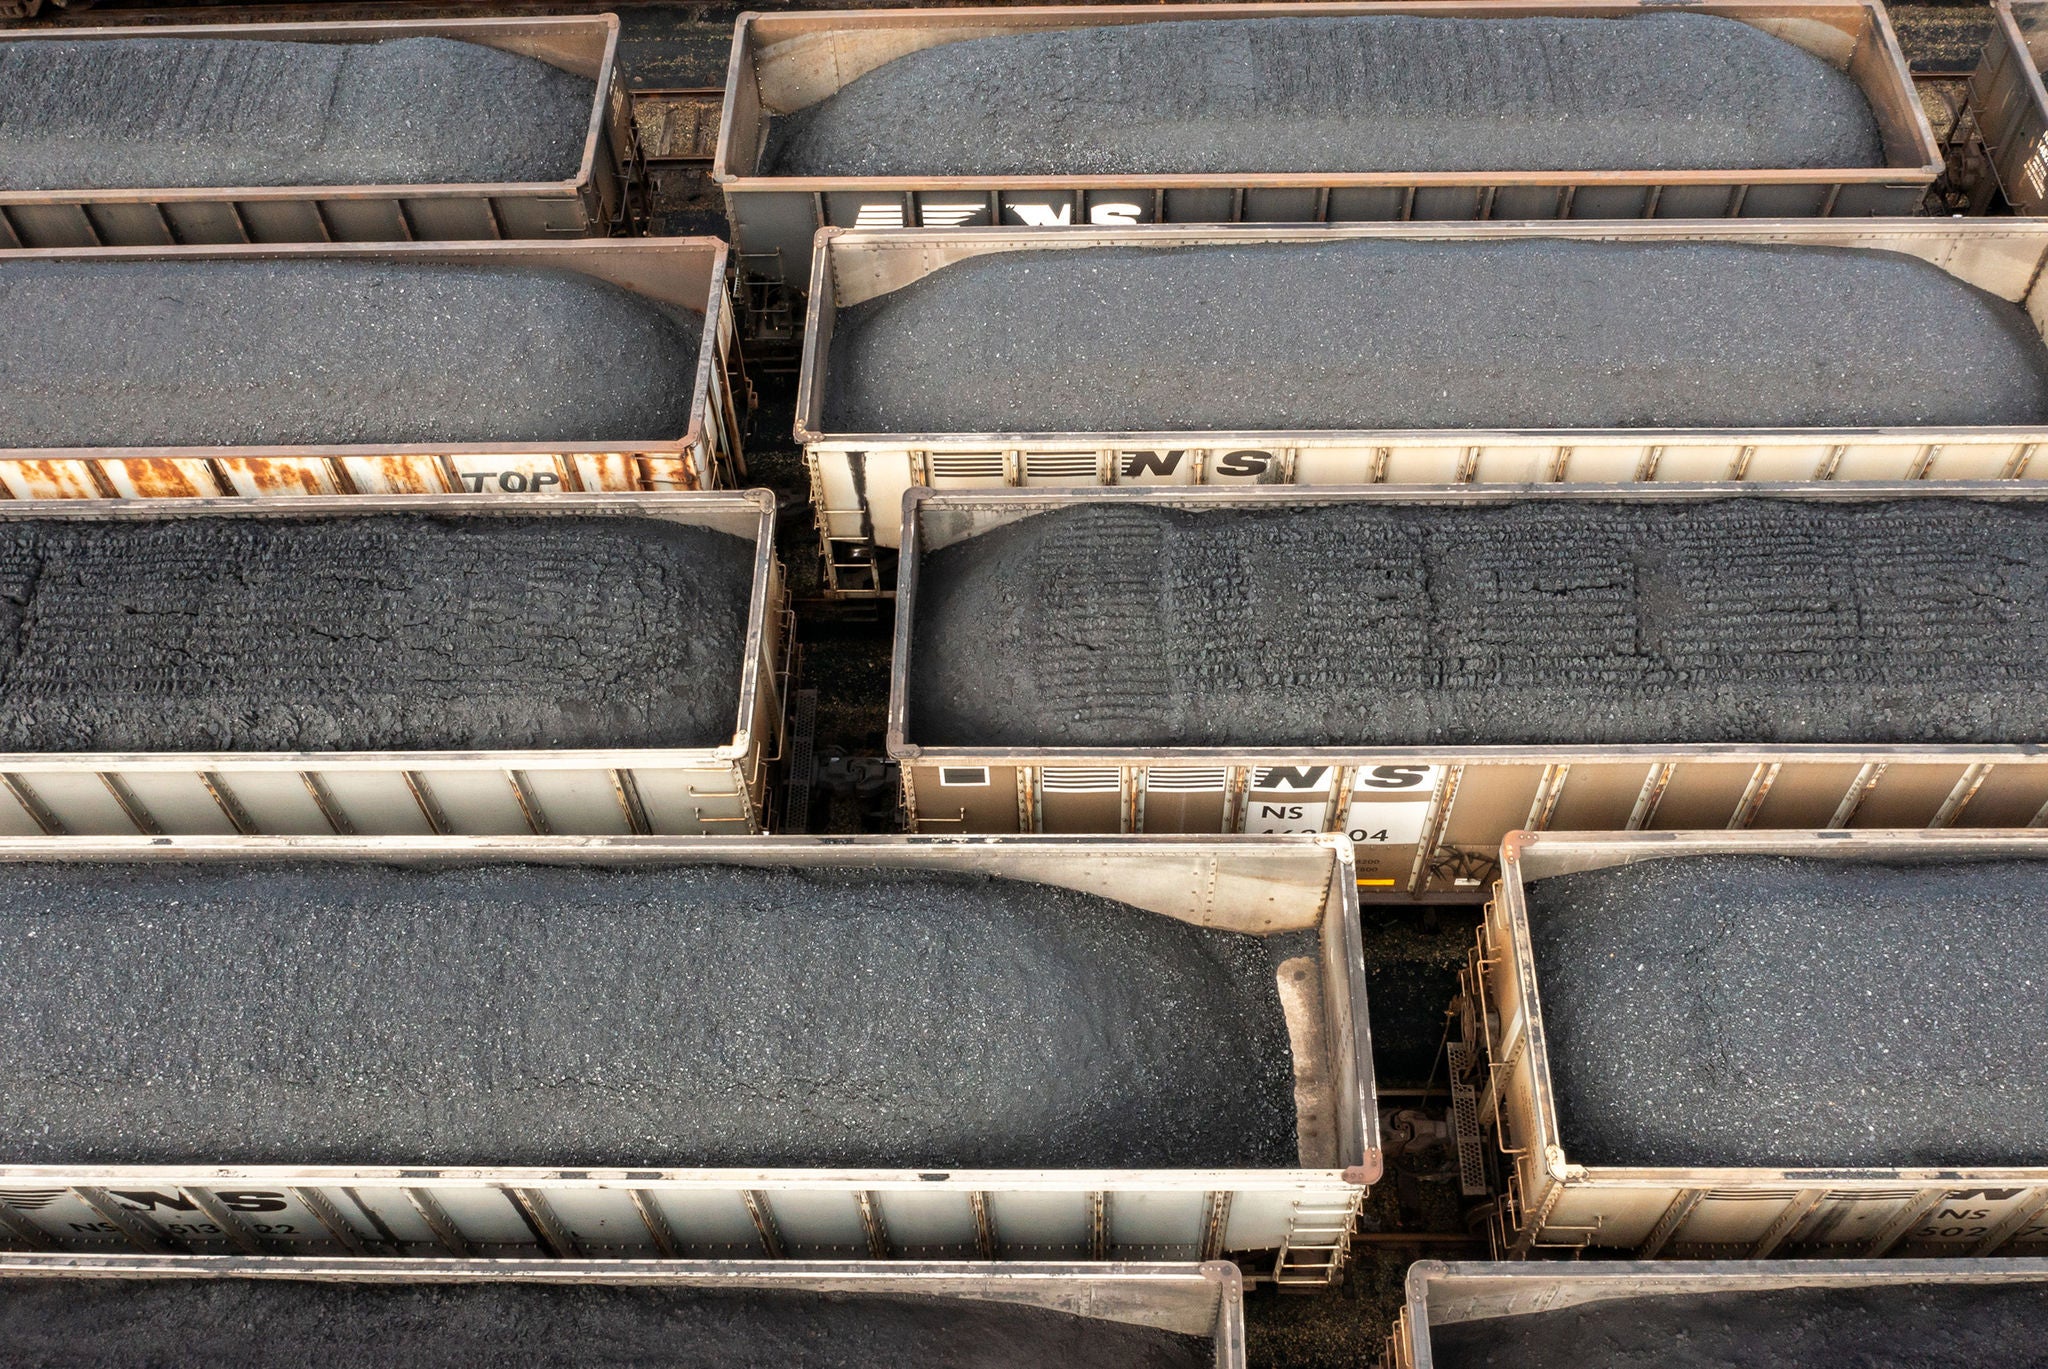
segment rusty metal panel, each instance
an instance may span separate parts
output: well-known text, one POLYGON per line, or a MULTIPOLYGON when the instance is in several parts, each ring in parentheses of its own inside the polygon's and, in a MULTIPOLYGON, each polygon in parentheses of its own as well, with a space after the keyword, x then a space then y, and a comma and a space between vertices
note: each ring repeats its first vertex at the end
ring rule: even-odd
POLYGON ((107 492, 117 497, 142 499, 209 497, 223 492, 208 461, 192 458, 150 457, 115 457, 99 462, 95 472, 104 483, 107 492))
POLYGON ((593 492, 632 492, 650 488, 639 461, 629 454, 606 453, 577 454, 566 463, 563 472, 565 482, 570 488, 593 492))
POLYGON ((1712 0, 1696 8, 1765 29, 1844 70, 1868 96, 1885 141, 1886 167, 1755 171, 1677 171, 1259 174, 1124 176, 783 177, 760 174, 768 120, 821 100, 887 60, 944 43, 1001 34, 1138 22, 1384 13, 1623 16, 1651 6, 1636 0, 1589 0, 1532 6, 1519 0, 1378 0, 1374 3, 1187 4, 744 14, 736 26, 711 177, 723 190, 745 275, 804 290, 804 244, 823 227, 1101 226, 1114 224, 1590 218, 1703 218, 1912 213, 1942 168, 1942 158, 1882 5, 1872 0, 1712 0))
POLYGON ((246 497, 264 497, 298 495, 331 495, 355 492, 343 484, 333 466, 328 462, 301 460, 225 457, 213 463, 215 469, 227 479, 230 493, 246 497))
MULTIPOLYGON (((375 42, 410 36, 436 36, 486 45, 536 58, 593 80, 596 88, 577 171, 568 181, 542 184, 432 184, 299 189, 288 187, 153 188, 114 190, 0 191, 0 221, 12 223, 12 233, 0 232, 0 248, 363 241, 484 240, 502 237, 585 237, 641 231, 643 215, 625 213, 621 201, 636 193, 642 167, 629 97, 615 71, 619 21, 613 15, 181 26, 181 36, 312 42, 375 42)), ((157 35, 156 28, 68 28, 0 34, 0 42, 83 41, 157 35)))
POLYGON ((439 494, 460 492, 460 484, 449 478, 440 460, 430 456, 350 456, 338 458, 337 462, 350 492, 363 494, 439 494))
POLYGON ((29 458, 11 462, 0 461, 0 482, 10 499, 85 499, 114 496, 112 487, 103 488, 94 477, 94 463, 83 459, 40 459, 29 458))
POLYGON ((709 487, 716 482, 706 483, 703 473, 709 468, 702 463, 683 458, 653 455, 642 459, 638 464, 645 471, 644 482, 646 488, 659 491, 685 491, 709 487))

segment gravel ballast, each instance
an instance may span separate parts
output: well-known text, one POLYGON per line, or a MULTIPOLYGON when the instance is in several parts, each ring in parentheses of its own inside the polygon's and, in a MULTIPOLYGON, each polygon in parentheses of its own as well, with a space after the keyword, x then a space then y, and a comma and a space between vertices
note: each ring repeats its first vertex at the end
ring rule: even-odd
POLYGON ((1754 497, 1654 503, 1532 499, 1464 507, 1365 503, 1191 512, 1125 501, 1085 503, 1033 516, 925 554, 918 572, 908 676, 909 740, 928 746, 1124 746, 1784 743, 2035 743, 2048 736, 2048 506, 1930 499, 1844 503, 1754 497))
POLYGON ((1695 14, 1656 14, 1622 20, 1538 17, 1487 20, 1394 15, 1153 22, 984 37, 921 50, 881 65, 815 105, 773 120, 763 170, 772 176, 1041 175, 1798 168, 1883 166, 1884 147, 1874 114, 1854 79, 1793 45, 1734 20, 1695 14))
POLYGON ((15 1369, 157 1369, 170 1364, 204 1364, 225 1369, 491 1369, 513 1362, 541 1369, 849 1369, 893 1365, 938 1369, 1198 1369, 1213 1363, 1210 1340, 1039 1308, 964 1299, 699 1289, 486 1284, 368 1285, 263 1279, 157 1280, 10 1279, 0 1284, 0 1358, 15 1369))
POLYGON ((1968 1285, 1930 1283, 1853 1288, 1801 1288, 1619 1299, 1509 1317, 1490 1318, 1432 1327, 1430 1339, 1436 1369, 1848 1369, 2040 1369, 2048 1364, 2048 1289, 2041 1284, 1968 1285))
POLYGON ((0 447, 206 446, 675 441, 687 433, 703 319, 578 273, 341 259, 259 261, 15 261, 0 263, 0 447))
POLYGON ((99 40, 37 40, 0 43, 0 191, 559 182, 576 177, 593 114, 595 83, 538 60, 473 43, 431 36, 359 43, 149 37, 99 40))
POLYGON ((1732 855, 1670 859, 1542 879, 1529 887, 1529 918, 1564 1152, 1574 1164, 1684 1167, 2031 1166, 2048 1164, 2048 921, 2041 916, 2048 863, 2016 860, 1909 865, 1732 855))
POLYGON ((412 750, 710 746, 731 742, 736 728, 755 548, 737 536, 650 519, 602 517, 440 519, 397 515, 325 520, 233 518, 134 521, 0 520, 0 751, 75 752, 412 750))
POLYGON ((2048 423, 2048 349, 2023 310, 1913 257, 1884 251, 1702 242, 1336 240, 1318 243, 1082 248, 994 253, 964 260, 836 314, 825 381, 823 431, 838 433, 1126 432, 1514 428, 1731 428, 2048 423))
POLYGON ((1296 1167, 1294 1079, 1274 955, 1306 937, 1265 938, 1206 930, 1108 900, 1044 886, 944 874, 638 867, 614 870, 505 866, 434 871, 351 865, 113 867, 75 864, 0 867, 0 959, 11 967, 0 1010, 0 1128, 9 1162, 1084 1168, 1296 1167))

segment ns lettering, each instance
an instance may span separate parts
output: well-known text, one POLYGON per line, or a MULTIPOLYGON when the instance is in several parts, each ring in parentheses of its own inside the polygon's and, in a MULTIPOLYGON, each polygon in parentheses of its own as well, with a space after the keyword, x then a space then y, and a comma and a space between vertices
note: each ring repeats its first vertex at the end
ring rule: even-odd
MULTIPOLYGON (((1163 451, 1129 450, 1122 453, 1121 477, 1127 480, 1148 476, 1170 478, 1179 471, 1188 453, 1185 449, 1163 451)), ((1259 450, 1238 450, 1222 454, 1209 468, 1210 477, 1258 479, 1269 475, 1275 460, 1275 453, 1259 450)))

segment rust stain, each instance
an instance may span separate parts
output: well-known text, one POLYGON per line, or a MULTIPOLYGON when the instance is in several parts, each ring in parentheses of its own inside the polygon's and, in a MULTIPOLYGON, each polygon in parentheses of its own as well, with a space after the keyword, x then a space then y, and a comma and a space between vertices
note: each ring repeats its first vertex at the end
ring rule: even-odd
POLYGON ((0 480, 13 498, 26 500, 91 498, 100 497, 100 492, 93 479, 88 462, 80 460, 24 459, 0 463, 0 480))
POLYGON ((322 458, 226 458, 217 463, 234 479, 237 492, 266 496, 322 495, 339 493, 322 458))
POLYGON ((695 469, 686 458, 671 456, 647 456, 645 460, 649 488, 656 491, 679 490, 697 490, 699 486, 695 469))
POLYGON ((142 499, 208 497, 224 492, 217 489, 204 460, 171 458, 119 458, 106 460, 102 465, 108 482, 121 497, 142 499))
POLYGON ((637 462, 629 455, 618 453, 587 453, 575 455, 571 460, 583 490, 597 492, 641 492, 642 486, 637 462))
POLYGON ((443 494, 452 492, 443 476, 439 459, 432 456, 393 456, 376 457, 345 457, 342 464, 357 492, 364 494, 443 494))

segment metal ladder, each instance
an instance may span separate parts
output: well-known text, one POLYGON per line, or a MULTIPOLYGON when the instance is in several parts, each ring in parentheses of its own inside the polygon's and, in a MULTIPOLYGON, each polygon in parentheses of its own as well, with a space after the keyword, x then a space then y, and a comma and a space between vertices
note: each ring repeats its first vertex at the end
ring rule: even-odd
POLYGON ((1321 1202, 1305 1203, 1299 1200, 1294 1203, 1292 1218, 1277 1259, 1273 1276, 1276 1286, 1321 1287, 1332 1283, 1347 1261, 1350 1252, 1354 1222, 1362 1203, 1362 1194, 1340 1207, 1321 1202))

